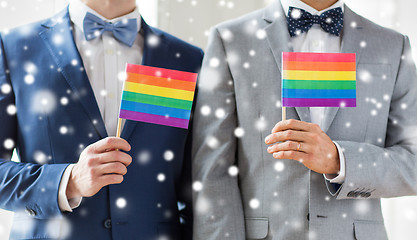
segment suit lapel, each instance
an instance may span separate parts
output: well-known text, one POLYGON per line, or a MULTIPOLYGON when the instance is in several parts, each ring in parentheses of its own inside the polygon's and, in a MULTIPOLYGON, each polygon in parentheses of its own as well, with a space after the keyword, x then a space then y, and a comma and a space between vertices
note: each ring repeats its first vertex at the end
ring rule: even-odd
POLYGON ((73 37, 68 10, 66 9, 42 25, 47 28, 39 34, 46 45, 48 50, 55 62, 64 78, 68 83, 71 88, 74 95, 78 99, 87 115, 90 119, 92 124, 101 138, 107 137, 107 133, 94 94, 87 76, 84 70, 82 60, 80 56, 73 37))
MULTIPOLYGON (((144 38, 144 43, 142 65, 157 67, 167 67, 167 63, 163 60, 167 59, 163 57, 167 55, 169 49, 167 44, 164 40, 162 35, 158 32, 154 31, 142 18, 141 26, 142 26, 140 33, 144 38), (157 37, 159 40, 159 44, 156 46, 149 46, 148 41, 148 37, 157 37)), ((125 125, 122 131, 121 137, 124 139, 128 139, 131 135, 137 125, 137 121, 127 120, 126 121, 125 125)))
MULTIPOLYGON (((359 44, 364 40, 361 33, 362 27, 361 20, 357 14, 356 14, 350 9, 345 5, 344 8, 344 24, 342 41, 341 52, 344 53, 356 53, 356 66, 357 66, 363 49, 359 44)), ((335 107, 333 108, 326 108, 324 121, 322 129, 326 133, 329 128, 333 122, 340 108, 335 107)))
MULTIPOLYGON (((274 1, 270 7, 265 10, 264 19, 266 21, 270 24, 264 29, 266 33, 268 42, 272 52, 278 68, 282 74, 282 52, 293 52, 293 48, 291 45, 290 37, 287 26, 285 14, 279 1, 274 1)), ((311 122, 310 113, 309 108, 303 107, 296 107, 295 109, 301 121, 311 122)), ((281 76, 276 80, 281 81, 281 76)), ((278 85, 281 86, 281 84, 278 85)))

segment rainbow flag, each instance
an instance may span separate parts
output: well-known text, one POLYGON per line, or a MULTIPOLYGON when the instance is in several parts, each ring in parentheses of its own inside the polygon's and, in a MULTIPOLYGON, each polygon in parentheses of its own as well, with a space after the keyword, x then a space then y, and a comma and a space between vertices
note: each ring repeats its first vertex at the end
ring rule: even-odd
POLYGON ((356 54, 352 53, 311 53, 289 52, 283 52, 282 57, 283 70, 282 79, 282 106, 287 107, 356 107, 356 54))
POLYGON ((122 97, 119 117, 126 119, 150 123, 187 129, 188 128, 195 90, 197 77, 197 73, 192 73, 133 64, 127 64, 126 71, 127 77, 124 86, 122 97))

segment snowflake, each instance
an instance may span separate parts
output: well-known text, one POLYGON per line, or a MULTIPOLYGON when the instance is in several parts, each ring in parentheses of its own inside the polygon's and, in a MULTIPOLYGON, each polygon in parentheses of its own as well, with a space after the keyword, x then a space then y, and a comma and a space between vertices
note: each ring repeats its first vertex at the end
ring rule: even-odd
POLYGON ((139 152, 138 156, 138 160, 139 164, 144 165, 148 163, 151 159, 151 152, 146 150, 142 150, 144 151, 139 152))
POLYGON ((208 213, 211 208, 211 205, 207 198, 203 197, 199 197, 196 202, 196 210, 198 214, 204 214, 208 213))
POLYGON ((64 39, 62 35, 60 34, 55 34, 52 39, 52 40, 55 45, 61 45, 64 41, 64 39))
POLYGON ((207 138, 207 144, 210 148, 215 149, 221 144, 219 143, 218 139, 213 136, 211 136, 207 138))
POLYGON ((157 176, 157 180, 160 182, 164 182, 166 178, 165 174, 161 173, 160 172, 157 176))
POLYGON ((226 113, 224 109, 222 108, 218 108, 215 112, 215 116, 219 119, 221 119, 225 117, 226 113))
POLYGON ((366 83, 368 83, 372 80, 372 76, 369 71, 365 70, 363 70, 359 72, 359 76, 360 80, 366 83))
POLYGON ((63 97, 60 99, 60 103, 64 106, 67 105, 69 101, 67 97, 63 97))
POLYGON ((225 41, 229 42, 233 40, 233 33, 228 29, 222 29, 220 32, 221 38, 225 41))
POLYGON ((228 169, 228 174, 233 177, 238 175, 239 171, 237 167, 235 166, 230 166, 228 169))
MULTIPOLYGON (((72 227, 70 221, 64 217, 65 218, 57 219, 52 219, 47 222, 46 231, 47 229, 47 235, 50 236, 55 239, 68 239, 72 231, 72 227), (58 225, 56 224, 59 223, 58 225)), ((34 227, 34 226, 35 225, 31 226, 34 227)))
POLYGON ((234 130, 234 135, 238 138, 242 138, 244 136, 245 132, 243 128, 239 127, 234 130))
POLYGON ((259 29, 256 33, 256 37, 261 40, 266 38, 266 31, 262 29, 259 29))
POLYGON ((173 151, 169 150, 166 150, 163 155, 164 159, 167 161, 172 161, 174 159, 174 155, 173 151))
POLYGON ((7 113, 10 115, 15 115, 17 111, 16 106, 12 104, 10 104, 7 108, 7 113))
POLYGON ((56 104, 56 99, 54 93, 48 90, 41 90, 34 95, 32 99, 32 106, 31 111, 32 109, 34 113, 43 113, 47 114, 50 113, 55 110, 56 104))
POLYGON ((26 76, 25 74, 24 80, 26 84, 30 85, 34 83, 35 79, 33 75, 31 74, 27 74, 26 76))
POLYGON ((205 105, 201 107, 200 111, 203 116, 208 116, 211 112, 211 108, 209 106, 205 105))
POLYGON ((255 121, 255 128, 259 131, 263 131, 265 130, 267 126, 267 122, 263 116, 260 117, 260 118, 255 121))
POLYGON ((12 90, 10 84, 6 83, 4 83, 1 87, 1 92, 4 94, 9 94, 11 91, 12 90))
POLYGON ((39 164, 45 164, 47 160, 47 156, 41 151, 37 150, 39 151, 35 151, 33 155, 34 160, 39 164))
POLYGON ((13 149, 15 145, 14 141, 11 139, 6 139, 3 144, 4 148, 8 149, 9 150, 13 149))
POLYGON ((368 201, 364 200, 356 200, 354 203, 354 208, 356 213, 363 215, 369 212, 370 210, 370 203, 368 201))
POLYGON ((127 204, 127 202, 125 198, 120 197, 120 199, 119 197, 116 201, 116 206, 119 208, 125 208, 127 204))
POLYGON ((127 78, 127 73, 124 71, 120 71, 117 76, 118 80, 122 82, 124 82, 127 78))
POLYGON ((365 48, 367 45, 366 41, 361 41, 360 43, 360 47, 363 48, 365 48))
POLYGON ((274 165, 274 169, 278 172, 280 172, 284 171, 285 167, 285 164, 281 161, 277 161, 274 165))
POLYGON ((192 186, 193 190, 197 192, 201 191, 203 187, 203 184, 199 181, 195 181, 192 186))
POLYGON ((259 200, 255 198, 253 200, 252 198, 249 202, 249 204, 250 208, 255 209, 259 208, 260 204, 259 200))
POLYGON ((150 47, 155 47, 159 45, 160 41, 160 40, 156 35, 152 35, 148 37, 147 42, 150 47))
POLYGON ((250 56, 254 57, 256 54, 255 50, 250 50, 249 53, 250 56))
POLYGON ((68 133, 68 128, 65 126, 61 126, 59 129, 60 134, 64 135, 68 133))

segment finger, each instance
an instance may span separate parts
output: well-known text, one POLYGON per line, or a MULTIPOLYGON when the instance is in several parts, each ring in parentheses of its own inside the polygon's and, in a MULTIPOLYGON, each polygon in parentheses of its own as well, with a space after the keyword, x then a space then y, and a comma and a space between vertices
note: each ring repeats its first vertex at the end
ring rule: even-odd
POLYGON ((319 126, 317 124, 309 123, 293 119, 289 119, 289 120, 282 121, 277 123, 274 127, 271 132, 272 133, 289 130, 306 131, 313 131, 313 132, 321 130, 319 126))
POLYGON ((309 139, 310 133, 306 132, 299 131, 293 130, 286 130, 286 131, 274 133, 266 137, 265 142, 267 144, 273 144, 273 143, 289 141, 305 142, 309 139))
POLYGON ((124 166, 128 166, 130 165, 132 161, 132 157, 128 154, 123 152, 112 150, 114 151, 105 152, 98 155, 98 161, 100 164, 114 162, 119 162, 123 164, 124 166))
POLYGON ((104 187, 105 186, 112 184, 119 184, 123 182, 124 178, 122 175, 116 174, 107 174, 109 175, 104 175, 99 178, 100 184, 100 185, 104 187))
POLYGON ((267 150, 268 153, 272 154, 276 152, 283 151, 296 151, 303 152, 307 153, 309 148, 308 144, 299 142, 291 141, 287 141, 285 142, 279 143, 269 146, 267 150))
POLYGON ((98 172, 100 175, 113 174, 125 175, 127 173, 127 169, 126 166, 119 162, 113 162, 109 163, 106 163, 99 166, 98 167, 98 172))
POLYGON ((105 152, 110 150, 117 149, 125 151, 130 151, 131 147, 129 143, 125 140, 121 138, 113 137, 108 137, 106 138, 101 140, 91 145, 93 149, 94 152, 99 153, 105 152))
POLYGON ((295 160, 300 162, 304 162, 307 158, 308 155, 307 154, 303 152, 293 151, 281 151, 273 154, 273 157, 276 159, 288 159, 295 160))

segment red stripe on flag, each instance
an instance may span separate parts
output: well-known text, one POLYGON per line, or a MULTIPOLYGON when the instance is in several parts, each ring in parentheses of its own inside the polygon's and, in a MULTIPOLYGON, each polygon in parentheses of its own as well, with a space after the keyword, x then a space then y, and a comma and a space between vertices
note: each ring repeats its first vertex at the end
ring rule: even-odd
POLYGON ((196 82, 197 78, 197 73, 193 73, 167 69, 152 67, 148 66, 131 64, 127 64, 126 71, 126 72, 131 73, 141 74, 145 75, 158 77, 163 78, 180 80, 192 82, 196 82))
POLYGON ((283 60, 286 61, 310 62, 356 62, 356 54, 354 53, 311 53, 291 52, 283 52, 283 60))

